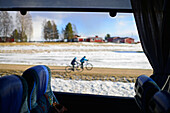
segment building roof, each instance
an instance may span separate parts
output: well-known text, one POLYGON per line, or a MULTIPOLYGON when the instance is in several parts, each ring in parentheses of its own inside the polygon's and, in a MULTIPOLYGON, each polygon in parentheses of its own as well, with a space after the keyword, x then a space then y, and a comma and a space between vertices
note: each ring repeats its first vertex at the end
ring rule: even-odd
POLYGON ((4 36, 0 35, 0 38, 4 38, 9 37, 7 38, 12 37, 10 35, 4 36))
POLYGON ((133 38, 128 37, 124 39, 128 39, 135 40, 133 38))
POLYGON ((88 37, 76 37, 79 38, 86 39, 88 37))
POLYGON ((97 39, 95 38, 102 39, 102 37, 101 37, 87 37, 91 39, 97 39))
POLYGON ((130 39, 135 40, 133 38, 129 37, 111 37, 109 38, 118 39, 130 39))

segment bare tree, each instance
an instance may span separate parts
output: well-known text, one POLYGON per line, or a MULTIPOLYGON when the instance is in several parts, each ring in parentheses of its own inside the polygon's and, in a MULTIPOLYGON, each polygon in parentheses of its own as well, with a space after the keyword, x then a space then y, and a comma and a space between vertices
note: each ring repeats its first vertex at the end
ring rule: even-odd
POLYGON ((77 28, 75 24, 72 24, 73 28, 73 33, 74 35, 78 35, 78 33, 77 28))
POLYGON ((65 31, 62 27, 61 36, 62 41, 63 40, 66 39, 65 36, 65 31))
POLYGON ((2 28, 3 30, 2 23, 2 11, 0 11, 0 35, 2 35, 2 28))
POLYGON ((6 11, 1 11, 0 14, 0 35, 5 36, 5 37, 10 36, 11 32, 12 34, 13 27, 13 23, 12 19, 13 19, 11 15, 10 17, 10 14, 6 11))
POLYGON ((21 15, 20 12, 17 12, 16 17, 17 29, 20 34, 20 41, 27 41, 28 38, 30 42, 33 33, 32 20, 32 18, 30 14, 29 13, 28 11, 26 15, 21 15))
POLYGON ((43 20, 42 25, 43 30, 42 32, 42 36, 46 41, 47 39, 47 35, 46 28, 46 24, 47 20, 45 20, 47 19, 43 20))
POLYGON ((26 33, 28 37, 28 38, 30 42, 33 34, 32 18, 32 17, 29 12, 28 12, 25 18, 27 22, 26 26, 27 28, 26 29, 26 33))

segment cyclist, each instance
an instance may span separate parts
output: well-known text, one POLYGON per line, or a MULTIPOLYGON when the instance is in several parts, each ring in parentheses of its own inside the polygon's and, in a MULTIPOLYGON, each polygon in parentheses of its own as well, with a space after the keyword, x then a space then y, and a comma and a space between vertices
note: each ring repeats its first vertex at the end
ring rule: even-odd
POLYGON ((71 62, 72 67, 73 69, 72 69, 74 72, 74 64, 75 66, 77 62, 77 64, 79 63, 75 60, 77 60, 77 57, 75 57, 71 62))
POLYGON ((80 60, 81 64, 81 68, 83 69, 83 65, 84 61, 89 61, 85 58, 87 57, 85 56, 80 60))

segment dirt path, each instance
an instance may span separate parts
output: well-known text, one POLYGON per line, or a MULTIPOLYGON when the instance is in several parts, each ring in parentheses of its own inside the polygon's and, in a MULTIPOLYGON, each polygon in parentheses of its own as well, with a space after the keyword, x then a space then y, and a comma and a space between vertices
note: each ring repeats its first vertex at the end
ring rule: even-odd
MULTIPOLYGON (((140 75, 144 74, 148 76, 150 76, 152 74, 152 70, 146 69, 125 69, 101 68, 94 68, 90 71, 85 70, 82 72, 76 72, 66 73, 65 71, 65 67, 63 66, 49 66, 49 69, 50 67, 52 73, 52 77, 60 78, 65 79, 82 80, 96 80, 109 81, 118 82, 116 81, 123 82, 135 82, 137 77, 140 75)), ((34 65, 24 65, 6 64, 0 64, 0 76, 15 74, 18 75, 22 75, 23 72, 27 69, 33 66, 34 65)))
MULTIPOLYGON (((94 68, 90 71, 85 70, 82 72, 71 72, 70 74, 78 75, 76 74, 85 75, 99 75, 112 76, 127 77, 127 76, 130 77, 136 77, 143 74, 150 76, 152 74, 152 70, 146 69, 124 69, 108 68, 94 68)), ((20 73, 21 73, 27 69, 33 66, 34 65, 23 65, 7 64, 0 64, 0 71, 1 75, 6 72, 6 74, 15 74, 15 73, 20 75, 20 73)), ((69 75, 65 72, 65 67, 63 66, 49 66, 52 72, 52 75, 55 76, 55 74, 65 74, 69 75)))
MULTIPOLYGON (((152 70, 140 69, 124 69, 108 68, 94 68, 90 71, 87 70, 83 70, 83 72, 70 72, 75 74, 79 73, 84 74, 88 74, 92 75, 90 74, 101 75, 108 75, 123 76, 138 76, 142 74, 148 75, 148 76, 152 74, 152 70)), ((52 69, 51 70, 53 73, 58 72, 65 72, 65 67, 48 66, 52 69)))

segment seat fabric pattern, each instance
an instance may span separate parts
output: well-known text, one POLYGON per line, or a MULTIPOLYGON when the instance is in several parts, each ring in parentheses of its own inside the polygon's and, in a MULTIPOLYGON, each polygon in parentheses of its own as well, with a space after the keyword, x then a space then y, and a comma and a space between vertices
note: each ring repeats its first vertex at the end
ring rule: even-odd
POLYGON ((27 92, 28 88, 26 82, 22 77, 15 75, 12 75, 8 76, 0 77, 0 113, 29 113, 29 111, 27 102, 27 98, 28 94, 27 92))

